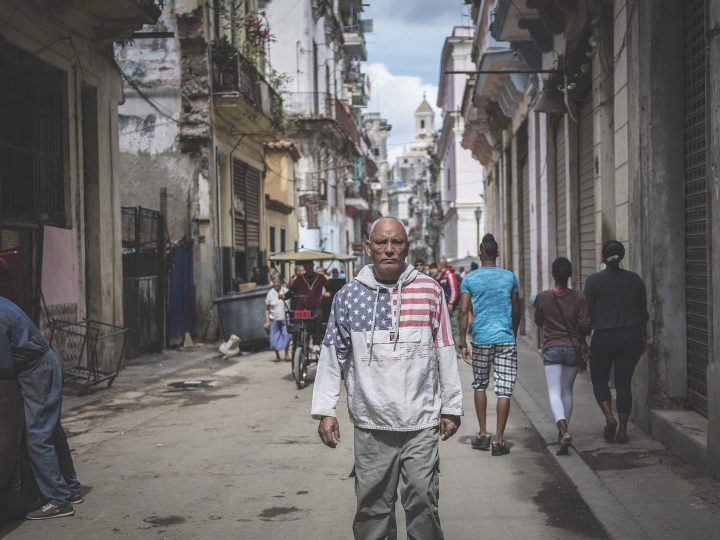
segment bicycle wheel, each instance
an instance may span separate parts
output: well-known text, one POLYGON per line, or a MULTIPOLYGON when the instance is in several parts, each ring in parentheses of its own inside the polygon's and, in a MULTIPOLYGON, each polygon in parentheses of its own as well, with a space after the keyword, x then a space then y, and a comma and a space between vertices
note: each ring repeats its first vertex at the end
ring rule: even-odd
POLYGON ((296 346, 293 356, 293 375, 298 389, 302 389, 305 387, 307 372, 306 348, 303 344, 296 346))

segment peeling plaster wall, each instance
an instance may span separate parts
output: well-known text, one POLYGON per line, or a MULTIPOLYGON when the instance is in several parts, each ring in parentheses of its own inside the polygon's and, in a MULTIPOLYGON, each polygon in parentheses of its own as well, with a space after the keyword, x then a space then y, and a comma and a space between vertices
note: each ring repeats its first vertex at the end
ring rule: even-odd
POLYGON ((204 8, 197 2, 176 0, 166 2, 165 10, 157 25, 149 30, 175 32, 175 37, 137 41, 117 53, 119 63, 139 88, 140 92, 125 84, 125 102, 120 109, 121 166, 123 171, 122 204, 158 208, 160 188, 167 188, 168 198, 167 221, 170 241, 178 241, 184 237, 192 241, 194 257, 194 276, 196 291, 196 335, 213 338, 217 328, 213 304, 219 272, 214 222, 216 194, 215 169, 212 148, 212 113, 209 77, 209 44, 206 33, 207 25, 204 8))

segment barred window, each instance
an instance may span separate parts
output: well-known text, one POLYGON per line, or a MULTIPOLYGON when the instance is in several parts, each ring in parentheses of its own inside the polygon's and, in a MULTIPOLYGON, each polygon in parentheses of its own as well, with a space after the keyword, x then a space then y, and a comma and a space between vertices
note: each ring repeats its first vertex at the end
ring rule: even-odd
POLYGON ((65 226, 65 169, 67 157, 67 77, 66 73, 0 40, 0 219, 36 222, 65 226))

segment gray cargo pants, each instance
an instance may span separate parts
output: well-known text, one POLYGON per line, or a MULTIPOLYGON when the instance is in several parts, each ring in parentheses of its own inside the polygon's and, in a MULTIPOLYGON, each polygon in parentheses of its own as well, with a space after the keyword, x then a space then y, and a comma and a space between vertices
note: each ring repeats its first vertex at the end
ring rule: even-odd
POLYGON ((353 524, 353 532, 356 540, 395 540, 397 536, 395 505, 399 484, 402 504, 405 510, 408 540, 443 540, 443 535, 438 515, 439 477, 438 426, 418 431, 406 432, 354 429, 354 439, 357 510, 353 524))

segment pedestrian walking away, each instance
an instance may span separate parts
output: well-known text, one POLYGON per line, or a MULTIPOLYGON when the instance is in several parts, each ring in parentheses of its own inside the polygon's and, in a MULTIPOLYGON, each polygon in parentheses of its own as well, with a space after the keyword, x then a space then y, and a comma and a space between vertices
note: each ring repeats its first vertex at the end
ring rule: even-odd
POLYGON ((560 445, 557 455, 567 455, 572 438, 568 430, 573 406, 573 386, 578 371, 582 363, 586 347, 585 337, 589 332, 590 320, 585 300, 582 292, 568 288, 568 282, 572 274, 572 266, 568 258, 558 257, 552 264, 552 273, 555 283, 555 288, 542 291, 536 296, 534 318, 536 324, 543 329, 543 361, 549 400, 554 418, 559 431, 558 438, 560 445))
POLYGON ((472 366, 474 398, 479 427, 479 432, 472 442, 473 449, 492 450, 492 456, 506 455, 510 451, 504 440, 504 432, 509 414, 511 398, 517 375, 517 354, 516 337, 520 321, 519 285, 516 276, 510 271, 497 267, 496 262, 499 252, 498 244, 492 234, 485 234, 479 247, 481 267, 464 278, 461 288, 459 327, 460 340, 459 347, 465 362, 472 366), (489 384, 490 369, 493 368, 494 390, 497 396, 497 425, 493 443, 487 429, 486 415, 487 403, 486 390, 489 384), (466 339, 471 303, 473 313, 472 338, 472 352, 467 346, 466 339))
POLYGON ((444 291, 449 313, 451 317, 451 325, 455 342, 459 342, 458 313, 456 309, 459 301, 459 287, 462 280, 457 274, 454 268, 450 265, 445 257, 441 257, 438 261, 438 268, 440 272, 439 282, 444 291))
POLYGON ((311 410, 312 416, 320 421, 318 431, 322 442, 333 449, 341 440, 336 414, 341 378, 345 380, 349 415, 354 425, 354 469, 357 507, 353 525, 354 538, 364 540, 397 538, 395 504, 399 487, 406 518, 408 539, 429 540, 443 539, 439 516, 439 464, 438 439, 446 440, 458 430, 462 413, 462 393, 448 313, 443 292, 438 283, 405 263, 410 245, 404 226, 395 218, 381 218, 372 225, 365 249, 373 263, 362 268, 357 278, 340 290, 335 298, 318 365, 311 410))
POLYGON ((73 505, 83 501, 67 438, 60 421, 61 413, 63 369, 61 363, 49 346, 40 331, 25 313, 10 300, 0 297, 0 378, 9 379, 16 378, 20 385, 24 406, 26 428, 27 448, 38 489, 44 502, 40 508, 27 514, 27 518, 33 520, 47 519, 74 515, 73 505))
POLYGON ((609 442, 628 443, 627 426, 632 405, 631 381, 636 365, 644 351, 646 339, 646 326, 649 318, 645 285, 638 274, 620 268, 625 255, 624 245, 615 239, 605 243, 602 248, 602 258, 607 268, 590 276, 585 283, 584 290, 593 332, 590 351, 592 356, 591 375, 594 395, 605 417, 604 438, 609 442), (616 406, 619 423, 614 419, 611 403, 611 394, 608 383, 611 369, 613 370, 616 393, 616 406))
POLYGON ((269 332, 269 342, 271 349, 275 351, 276 361, 280 361, 280 351, 284 349, 284 360, 289 361, 289 348, 291 337, 287 328, 287 306, 285 298, 289 290, 282 282, 278 274, 272 278, 272 287, 266 296, 265 305, 265 321, 264 326, 269 332))

